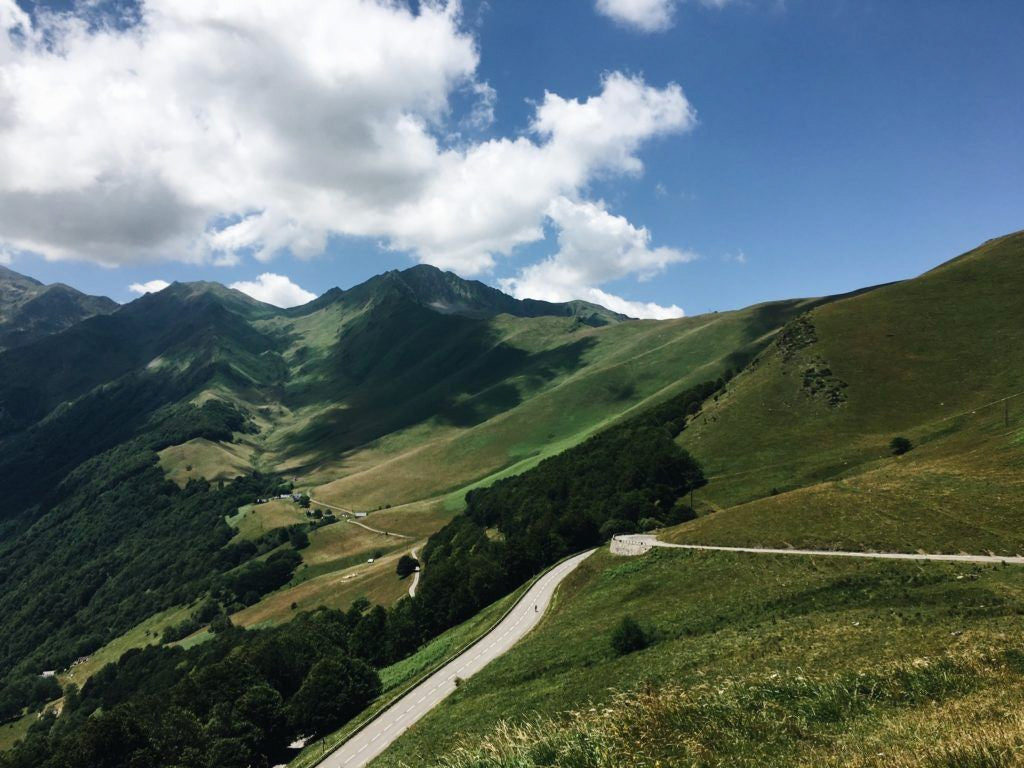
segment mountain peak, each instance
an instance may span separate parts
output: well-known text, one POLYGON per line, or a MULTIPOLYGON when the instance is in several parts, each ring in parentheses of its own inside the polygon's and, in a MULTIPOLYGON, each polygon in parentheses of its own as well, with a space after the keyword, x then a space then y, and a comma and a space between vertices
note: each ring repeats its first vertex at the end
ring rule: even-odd
POLYGON ((90 296, 62 283, 48 285, 0 265, 0 351, 29 343, 44 336, 61 331, 91 316, 111 313, 119 306, 107 297, 90 296))
POLYGON ((629 318, 597 305, 582 301, 558 303, 529 299, 517 299, 478 280, 470 280, 428 264, 419 264, 404 270, 389 271, 347 291, 345 295, 367 298, 371 295, 379 295, 386 291, 396 291, 405 297, 442 314, 455 314, 477 318, 486 318, 501 314, 523 317, 555 316, 560 317, 576 317, 588 325, 599 326, 620 322, 629 318))
POLYGON ((44 287, 43 283, 30 277, 17 272, 0 264, 0 283, 17 284, 29 285, 39 287, 44 287))
POLYGON ((209 281, 196 281, 182 282, 176 281, 160 291, 146 294, 132 302, 128 307, 137 307, 141 309, 154 303, 177 302, 192 304, 199 302, 219 305, 249 318, 261 317, 282 312, 279 308, 260 301, 242 292, 217 282, 209 281))

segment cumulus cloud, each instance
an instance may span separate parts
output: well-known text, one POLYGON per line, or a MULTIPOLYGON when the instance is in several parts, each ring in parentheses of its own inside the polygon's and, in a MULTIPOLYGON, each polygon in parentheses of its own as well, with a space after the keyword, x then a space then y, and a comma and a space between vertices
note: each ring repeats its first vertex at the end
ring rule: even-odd
POLYGON ((652 138, 692 128, 696 115, 679 86, 652 87, 639 77, 610 72, 597 92, 581 99, 544 92, 525 131, 513 136, 458 143, 445 142, 453 124, 480 129, 492 124, 496 92, 476 76, 479 55, 474 37, 462 24, 457 0, 422 2, 417 9, 388 0, 222 0, 210 3, 144 0, 134 26, 92 25, 75 14, 42 14, 34 22, 11 0, 0 0, 0 248, 38 253, 49 259, 84 259, 110 265, 179 261, 228 265, 250 258, 266 263, 282 252, 305 258, 321 254, 332 234, 370 238, 424 261, 468 275, 489 271, 499 257, 542 237, 555 200, 582 198, 594 178, 643 172, 639 149, 652 138), (452 115, 452 94, 467 91, 475 97, 467 115, 452 115))
POLYGON ((263 273, 254 281, 243 281, 232 283, 229 287, 244 293, 257 300, 283 308, 298 306, 309 302, 316 298, 316 294, 306 290, 291 281, 287 276, 271 273, 263 273))
POLYGON ((666 29, 671 26, 674 7, 676 0, 597 0, 596 8, 600 13, 626 25, 648 32, 666 29))
POLYGON ((129 286, 129 290, 137 294, 156 293, 169 287, 170 283, 161 279, 155 279, 144 283, 134 283, 129 286))
POLYGON ((683 310, 675 305, 667 307, 651 303, 631 302, 603 291, 597 286, 632 275, 648 280, 670 265, 695 260, 697 254, 664 247, 651 248, 651 234, 646 228, 633 226, 626 218, 610 213, 602 202, 575 201, 562 196, 550 204, 546 214, 558 231, 558 252, 542 262, 525 267, 517 276, 502 281, 501 286, 519 298, 536 298, 556 302, 577 299, 589 300, 633 317, 663 319, 683 316, 683 310))
MULTIPOLYGON (((595 0, 598 12, 620 23, 644 32, 664 31, 672 26, 675 8, 682 0, 595 0)), ((721 8, 733 0, 698 0, 703 6, 721 8)))

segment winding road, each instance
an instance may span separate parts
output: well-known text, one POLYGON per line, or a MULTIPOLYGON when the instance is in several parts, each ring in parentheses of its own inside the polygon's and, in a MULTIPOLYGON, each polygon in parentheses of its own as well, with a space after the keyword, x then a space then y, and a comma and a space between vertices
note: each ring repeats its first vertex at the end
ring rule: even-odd
POLYGON ((399 699, 318 764, 319 768, 362 768, 380 754, 403 733, 455 690, 457 679, 468 679, 511 648, 540 622, 559 584, 595 550, 591 550, 574 556, 558 565, 545 574, 526 592, 498 625, 468 649, 399 699))
MULTIPOLYGON (((415 597, 419 582, 422 566, 419 566, 416 571, 412 574, 412 581, 409 588, 408 593, 410 597, 415 597)), ((419 560, 419 546, 411 550, 410 556, 414 559, 419 560)))
MULTIPOLYGON (((560 583, 595 550, 591 550, 572 557, 547 572, 526 592, 498 625, 472 646, 392 704, 318 764, 318 768, 362 768, 379 755, 403 733, 435 707, 456 689, 456 680, 469 678, 509 650, 540 622, 560 583)), ((846 551, 784 548, 735 547, 706 545, 674 544, 660 541, 653 534, 618 535, 612 539, 612 553, 622 555, 640 555, 655 547, 763 554, 922 561, 939 561, 998 564, 1003 563, 1024 565, 1024 557, 1014 556, 846 551)))
POLYGON ((641 554, 654 547, 764 554, 846 557, 850 558, 960 562, 998 564, 1003 563, 1024 565, 1024 557, 987 555, 875 552, 777 548, 735 547, 704 545, 674 544, 660 541, 654 535, 640 534, 614 536, 611 549, 614 554, 631 555, 641 554))

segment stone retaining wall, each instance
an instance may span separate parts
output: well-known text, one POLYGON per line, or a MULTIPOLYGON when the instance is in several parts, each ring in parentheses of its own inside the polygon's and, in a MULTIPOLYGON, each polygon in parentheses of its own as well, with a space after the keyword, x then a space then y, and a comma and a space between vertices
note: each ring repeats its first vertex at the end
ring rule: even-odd
POLYGON ((626 536, 616 536, 611 539, 610 548, 611 554, 623 556, 635 556, 642 555, 649 551, 653 546, 650 542, 636 539, 626 536))

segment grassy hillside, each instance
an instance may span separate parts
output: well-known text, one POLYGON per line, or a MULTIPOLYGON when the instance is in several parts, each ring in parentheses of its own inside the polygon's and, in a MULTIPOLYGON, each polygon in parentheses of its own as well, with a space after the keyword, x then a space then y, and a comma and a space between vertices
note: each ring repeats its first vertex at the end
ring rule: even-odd
POLYGON ((789 302, 666 322, 637 321, 598 328, 583 327, 557 318, 530 319, 503 317, 492 322, 499 339, 495 348, 531 361, 521 372, 460 400, 460 407, 471 410, 479 403, 507 399, 507 406, 478 423, 459 423, 438 415, 380 438, 313 469, 309 478, 315 482, 334 477, 316 490, 316 498, 365 510, 428 498, 523 471, 574 444, 614 420, 739 365, 758 351, 784 322, 814 304, 810 302, 789 302))
POLYGON ((1012 553, 1023 551, 1024 402, 1024 234, 1017 233, 990 242, 918 278, 824 305, 790 326, 684 432, 679 441, 703 463, 711 482, 702 493, 703 510, 721 510, 676 531, 671 540, 713 543, 758 543, 1012 553), (890 455, 889 441, 900 434, 919 447, 898 459, 890 455))
POLYGON ((186 486, 189 480, 201 477, 211 481, 230 480, 252 471, 253 448, 246 445, 214 442, 200 438, 179 445, 168 447, 159 453, 161 467, 169 478, 181 487, 186 486))
POLYGON ((448 766, 619 765, 610 748, 631 749, 630 765, 666 765, 1010 765, 1005 763, 946 759, 973 738, 978 749, 1021 743, 1024 725, 1014 714, 1023 700, 1019 621, 1024 608, 1024 568, 915 564, 657 550, 641 558, 618 559, 603 551, 593 556, 562 586, 550 615, 520 645, 460 687, 448 701, 410 730, 372 766, 434 765, 464 739, 475 759, 458 755, 448 766), (647 649, 619 657, 609 645, 612 628, 627 614, 637 618, 654 642, 647 649), (502 718, 519 725, 550 716, 520 738, 513 729, 494 730, 502 718), (965 711, 971 712, 971 727, 960 725, 965 711), (575 719, 558 717, 570 709, 580 713, 575 719))

